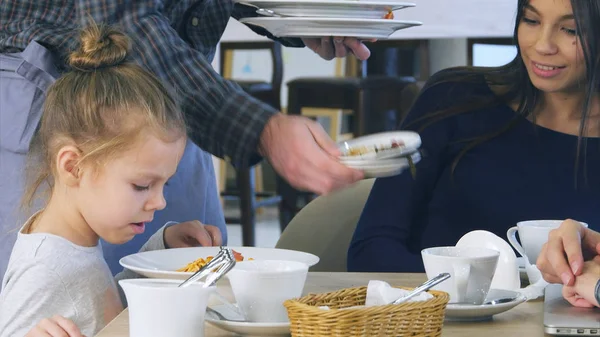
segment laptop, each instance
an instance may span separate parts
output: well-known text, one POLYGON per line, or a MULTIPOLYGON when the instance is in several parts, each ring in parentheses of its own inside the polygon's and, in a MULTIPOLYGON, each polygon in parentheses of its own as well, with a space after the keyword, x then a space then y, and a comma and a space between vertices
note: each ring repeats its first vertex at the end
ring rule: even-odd
POLYGON ((574 307, 562 297, 562 285, 558 284, 551 284, 546 287, 544 303, 544 326, 546 334, 565 336, 600 336, 600 308, 580 308, 574 307))

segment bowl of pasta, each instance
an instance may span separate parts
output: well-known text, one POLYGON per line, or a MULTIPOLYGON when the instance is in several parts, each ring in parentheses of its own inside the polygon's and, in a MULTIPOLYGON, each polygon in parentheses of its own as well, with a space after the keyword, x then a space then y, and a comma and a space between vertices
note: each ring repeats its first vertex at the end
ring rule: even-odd
MULTIPOLYGON (((142 252, 133 254, 123 257, 120 261, 121 266, 143 276, 150 278, 172 279, 185 280, 207 263, 219 252, 219 247, 193 247, 189 248, 179 248, 142 252)), ((297 261, 312 266, 319 262, 319 257, 309 253, 292 250, 272 248, 250 247, 229 247, 234 251, 234 255, 237 263, 254 260, 271 260, 275 257, 279 260, 297 261)))

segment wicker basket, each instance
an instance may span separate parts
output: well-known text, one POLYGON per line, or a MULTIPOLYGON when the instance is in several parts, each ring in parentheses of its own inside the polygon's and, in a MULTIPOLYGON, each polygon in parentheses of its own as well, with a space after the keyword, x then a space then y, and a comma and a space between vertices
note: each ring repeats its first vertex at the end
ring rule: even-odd
POLYGON ((367 286, 345 289, 333 292, 321 294, 312 294, 296 299, 288 300, 284 302, 291 324, 290 328, 292 337, 321 337, 332 336, 343 337, 366 336, 384 336, 388 337, 401 336, 441 336, 446 306, 449 300, 449 296, 446 292, 434 291, 429 291, 434 297, 426 301, 414 302, 409 302, 397 305, 388 305, 339 310, 353 306, 364 305, 366 296, 367 286), (329 306, 329 310, 320 309, 319 306, 329 306))

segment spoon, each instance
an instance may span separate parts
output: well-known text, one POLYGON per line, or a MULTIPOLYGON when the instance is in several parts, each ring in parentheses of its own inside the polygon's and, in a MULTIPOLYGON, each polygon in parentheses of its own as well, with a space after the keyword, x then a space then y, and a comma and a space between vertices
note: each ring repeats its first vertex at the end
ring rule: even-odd
POLYGON ((497 305, 505 303, 509 303, 517 300, 519 298, 517 297, 503 297, 505 298, 500 298, 488 300, 481 304, 471 303, 473 302, 453 302, 447 303, 450 305, 482 305, 480 306, 487 305, 497 305))
MULTIPOLYGON (((201 279, 202 277, 206 276, 203 286, 205 288, 213 286, 217 281, 231 270, 235 266, 236 262, 233 252, 230 248, 220 247, 220 251, 214 256, 214 258, 178 286, 181 287, 186 287, 201 279)), ((242 316, 238 308, 217 292, 216 292, 211 295, 215 296, 232 311, 242 316)), ((221 313, 207 306, 207 311, 213 313, 222 320, 237 321, 244 321, 242 320, 235 320, 224 317, 221 313)))
POLYGON ((427 281, 420 286, 416 288, 408 294, 404 296, 399 298, 390 304, 398 304, 403 303, 424 291, 428 290, 434 286, 444 281, 450 277, 450 273, 442 273, 427 281))
POLYGON ((218 311, 210 307, 207 307, 206 310, 207 312, 215 315, 220 320, 224 321, 241 322, 245 322, 245 320, 243 319, 234 319, 226 317, 218 311))
POLYGON ((492 299, 494 300, 487 301, 482 304, 484 305, 495 305, 512 302, 518 299, 516 298, 518 297, 505 297, 507 298, 492 299))
POLYGON ((186 287, 201 279, 202 277, 206 277, 203 287, 209 287, 213 285, 223 276, 235 266, 236 262, 235 258, 231 249, 223 247, 220 247, 219 253, 214 256, 215 257, 177 287, 186 287))

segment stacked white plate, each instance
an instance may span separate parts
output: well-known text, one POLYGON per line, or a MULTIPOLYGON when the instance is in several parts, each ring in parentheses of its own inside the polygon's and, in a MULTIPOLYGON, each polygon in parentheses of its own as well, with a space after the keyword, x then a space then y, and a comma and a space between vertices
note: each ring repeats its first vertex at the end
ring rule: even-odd
POLYGON ((240 20, 241 23, 262 27, 275 36, 282 37, 326 37, 330 36, 353 37, 364 39, 385 39, 398 30, 421 25, 421 22, 404 20, 389 19, 385 18, 389 13, 406 8, 415 7, 414 3, 401 2, 390 0, 385 1, 369 0, 235 0, 237 2, 257 8, 257 13, 263 17, 245 18, 240 20))
POLYGON ((361 170, 365 173, 365 178, 387 177, 397 175, 409 168, 414 176, 415 164, 421 160, 419 149, 421 145, 421 138, 417 133, 408 131, 399 131, 397 132, 386 132, 365 136, 342 142, 338 146, 342 152, 340 159, 341 162, 349 167, 361 170))

